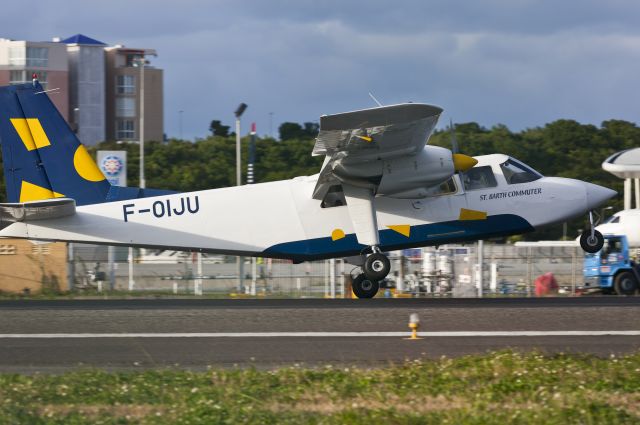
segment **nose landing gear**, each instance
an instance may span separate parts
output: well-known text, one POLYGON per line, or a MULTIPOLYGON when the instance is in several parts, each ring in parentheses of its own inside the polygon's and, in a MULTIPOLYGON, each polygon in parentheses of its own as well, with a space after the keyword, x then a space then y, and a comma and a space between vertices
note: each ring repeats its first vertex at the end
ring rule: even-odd
POLYGON ((580 237, 580 244, 582 248, 585 252, 591 253, 595 253, 601 250, 604 244, 604 237, 599 231, 595 230, 594 220, 593 219, 593 214, 590 210, 589 214, 590 226, 590 230, 582 233, 580 237))

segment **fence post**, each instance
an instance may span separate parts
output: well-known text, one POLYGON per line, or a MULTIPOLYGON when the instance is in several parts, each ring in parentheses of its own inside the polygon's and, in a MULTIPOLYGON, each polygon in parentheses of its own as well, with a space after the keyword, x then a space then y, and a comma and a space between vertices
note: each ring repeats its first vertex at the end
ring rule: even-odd
POLYGON ((335 268, 335 259, 333 258, 329 260, 330 274, 330 297, 335 300, 336 293, 336 289, 335 268))
POLYGON ((75 279, 75 266, 74 251, 74 247, 73 243, 68 243, 67 246, 68 253, 67 254, 67 276, 68 288, 70 292, 74 289, 75 279))
POLYGON ((133 272, 134 274, 133 266, 134 256, 132 247, 129 247, 128 250, 128 287, 129 291, 133 291, 135 283, 133 272))

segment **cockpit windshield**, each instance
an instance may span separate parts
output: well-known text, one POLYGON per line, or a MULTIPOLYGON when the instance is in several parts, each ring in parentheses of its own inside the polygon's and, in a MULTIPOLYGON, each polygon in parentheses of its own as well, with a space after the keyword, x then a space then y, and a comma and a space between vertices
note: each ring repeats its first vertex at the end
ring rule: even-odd
POLYGON ((540 179, 542 176, 535 171, 521 164, 510 159, 500 165, 505 178, 508 184, 517 184, 531 182, 540 179))

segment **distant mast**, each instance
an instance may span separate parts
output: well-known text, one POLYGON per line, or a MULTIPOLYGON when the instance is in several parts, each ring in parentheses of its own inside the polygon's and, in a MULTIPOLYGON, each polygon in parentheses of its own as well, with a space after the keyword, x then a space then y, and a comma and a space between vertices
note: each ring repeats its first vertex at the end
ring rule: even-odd
POLYGON ((248 159, 247 172, 247 184, 254 184, 254 172, 255 150, 256 128, 256 123, 254 122, 251 126, 250 138, 248 159))

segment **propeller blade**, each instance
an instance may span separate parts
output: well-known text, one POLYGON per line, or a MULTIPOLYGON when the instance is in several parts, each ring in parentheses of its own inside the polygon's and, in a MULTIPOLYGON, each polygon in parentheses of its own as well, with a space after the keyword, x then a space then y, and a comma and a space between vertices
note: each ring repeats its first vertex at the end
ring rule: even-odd
POLYGON ((459 152, 457 140, 454 127, 451 118, 450 120, 450 124, 451 140, 452 152, 453 154, 457 154, 459 152))

